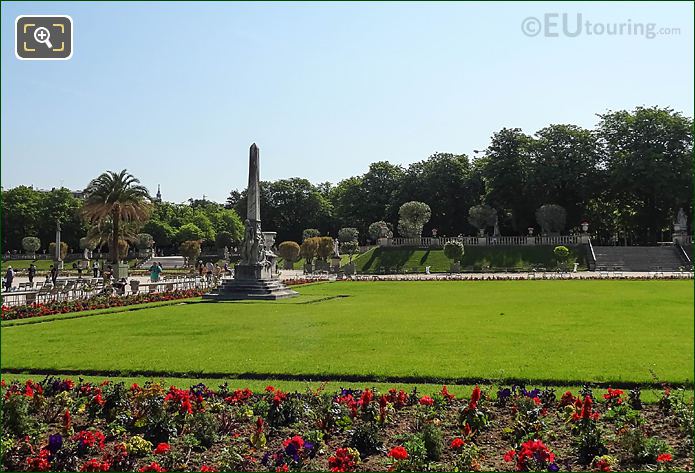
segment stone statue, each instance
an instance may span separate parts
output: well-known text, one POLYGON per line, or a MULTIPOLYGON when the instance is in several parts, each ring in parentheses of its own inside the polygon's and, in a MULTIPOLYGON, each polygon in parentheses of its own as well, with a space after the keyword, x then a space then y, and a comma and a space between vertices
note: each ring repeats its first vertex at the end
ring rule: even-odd
POLYGON ((686 231, 687 227, 687 217, 682 207, 678 211, 676 223, 680 226, 680 231, 686 231))
POLYGON ((498 221, 498 217, 496 213, 495 215, 494 228, 493 232, 493 236, 500 236, 499 226, 498 221))
POLYGON ((265 255, 264 251, 265 247, 262 234, 260 231, 260 222, 252 222, 247 219, 245 222, 245 235, 242 243, 240 264, 245 265, 255 265, 262 264, 265 260, 265 255))
POLYGON ((337 239, 334 239, 333 242, 333 256, 336 257, 340 257, 339 248, 339 243, 337 239))

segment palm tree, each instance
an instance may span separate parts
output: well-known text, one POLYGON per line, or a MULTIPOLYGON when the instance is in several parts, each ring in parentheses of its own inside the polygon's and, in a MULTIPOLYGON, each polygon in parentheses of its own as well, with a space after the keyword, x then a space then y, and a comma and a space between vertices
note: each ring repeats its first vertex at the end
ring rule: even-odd
POLYGON ((90 223, 102 225, 110 221, 112 228, 109 246, 110 259, 114 264, 118 264, 118 242, 121 235, 121 222, 143 222, 148 218, 151 208, 151 198, 146 188, 139 184, 140 181, 124 169, 119 173, 108 171, 91 181, 85 191, 86 196, 82 211, 83 215, 90 223))

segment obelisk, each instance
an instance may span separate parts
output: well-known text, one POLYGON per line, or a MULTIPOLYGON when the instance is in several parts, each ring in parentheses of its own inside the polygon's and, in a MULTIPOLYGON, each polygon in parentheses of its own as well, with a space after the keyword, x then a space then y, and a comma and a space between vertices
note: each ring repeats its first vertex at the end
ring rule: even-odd
POLYGON ((287 288, 276 276, 276 257, 274 253, 265 247, 265 239, 261 230, 260 207, 259 149, 255 143, 250 146, 249 159, 249 171, 247 193, 247 213, 244 225, 244 235, 240 250, 240 258, 239 263, 235 265, 234 279, 223 279, 220 286, 217 290, 205 295, 204 299, 217 301, 232 300, 273 300, 295 296, 299 293, 287 288))
POLYGON ((256 144, 254 143, 250 146, 249 165, 249 170, 247 194, 247 219, 251 222, 257 221, 260 222, 260 213, 259 164, 259 150, 256 144))

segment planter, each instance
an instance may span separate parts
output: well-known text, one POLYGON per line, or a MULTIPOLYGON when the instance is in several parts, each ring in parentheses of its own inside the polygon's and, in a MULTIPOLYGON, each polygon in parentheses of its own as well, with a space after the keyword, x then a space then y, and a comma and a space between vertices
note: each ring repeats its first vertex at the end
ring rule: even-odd
POLYGON ((130 283, 131 291, 133 294, 137 294, 139 291, 140 280, 131 280, 130 283))

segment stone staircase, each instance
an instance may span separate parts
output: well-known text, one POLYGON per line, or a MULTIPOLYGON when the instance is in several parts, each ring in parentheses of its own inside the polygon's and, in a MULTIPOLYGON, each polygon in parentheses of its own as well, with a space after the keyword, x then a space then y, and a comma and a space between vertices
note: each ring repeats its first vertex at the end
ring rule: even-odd
POLYGON ((203 296, 203 299, 212 301, 223 300, 274 300, 292 297, 299 294, 295 291, 290 289, 277 279, 223 279, 221 285, 215 290, 203 296))
POLYGON ((619 246, 595 246, 593 247, 596 258, 596 270, 619 268, 624 271, 650 271, 658 269, 664 271, 678 271, 680 267, 686 266, 675 246, 660 246, 656 247, 642 246, 623 247, 619 246))
POLYGON ((142 263, 138 267, 141 269, 147 269, 151 267, 153 262, 157 262, 162 264, 163 269, 169 269, 184 268, 185 260, 183 256, 162 256, 158 257, 151 258, 142 263))

